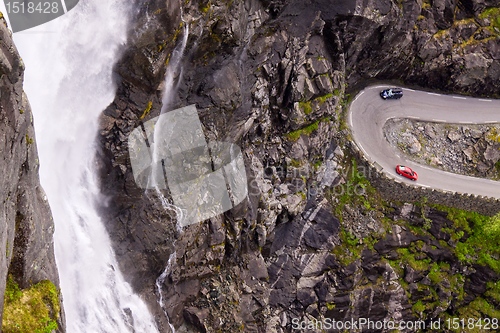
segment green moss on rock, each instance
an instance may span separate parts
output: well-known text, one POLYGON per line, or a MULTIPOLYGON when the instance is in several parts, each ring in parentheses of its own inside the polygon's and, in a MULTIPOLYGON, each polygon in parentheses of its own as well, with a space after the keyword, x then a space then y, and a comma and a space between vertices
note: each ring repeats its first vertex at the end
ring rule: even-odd
POLYGON ((291 141, 297 141, 300 137, 302 135, 309 135, 311 134, 318 129, 320 120, 317 121, 305 127, 298 130, 293 131, 287 134, 286 137, 291 141))
POLYGON ((494 7, 484 10, 479 16, 479 18, 484 19, 488 19, 490 22, 490 27, 491 27, 498 33, 500 33, 500 8, 494 7))
POLYGON ((27 145, 30 145, 34 143, 34 139, 28 136, 30 135, 26 134, 25 137, 27 145))
POLYGON ((152 101, 149 101, 144 111, 143 112, 143 113, 140 118, 140 120, 143 120, 150 112, 152 108, 152 101))
POLYGON ((21 290, 11 275, 8 276, 4 300, 4 309, 2 327, 2 332, 7 333, 24 333, 28 332, 39 333, 49 333, 58 328, 57 321, 60 311, 59 292, 56 286, 50 281, 42 281, 26 289, 21 290))
POLYGON ((488 266, 500 274, 500 250, 498 246, 500 242, 500 214, 493 217, 485 216, 475 212, 471 212, 454 208, 436 205, 436 208, 448 213, 447 218, 454 223, 455 230, 458 232, 462 231, 470 236, 466 239, 462 239, 456 244, 455 253, 458 259, 462 262, 472 264, 476 263, 488 266))
POLYGON ((320 104, 320 105, 326 103, 326 101, 334 97, 333 93, 329 93, 327 94, 326 94, 317 98, 317 99, 320 104))
POLYGON ((306 115, 308 115, 313 112, 312 108, 311 101, 306 101, 308 102, 299 102, 299 106, 306 115))

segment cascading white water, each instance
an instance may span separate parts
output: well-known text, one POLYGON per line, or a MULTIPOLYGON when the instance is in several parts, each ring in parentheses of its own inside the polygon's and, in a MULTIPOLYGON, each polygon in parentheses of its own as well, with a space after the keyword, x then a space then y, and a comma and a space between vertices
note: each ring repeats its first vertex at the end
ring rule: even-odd
MULTIPOLYGON (((169 319, 167 311, 164 308, 163 295, 162 286, 166 278, 171 272, 173 263, 176 259, 176 252, 174 251, 169 257, 166 268, 165 269, 162 273, 156 280, 156 286, 158 294, 158 302, 164 313, 167 319, 169 319)), ((172 333, 175 333, 175 329, 173 325, 172 325, 169 320, 169 325, 172 333)))
POLYGON ((132 332, 143 333, 158 332, 156 325, 144 302, 133 291, 120 272, 107 233, 94 205, 100 196, 92 160, 95 150, 94 141, 96 136, 98 115, 113 100, 116 88, 112 79, 112 67, 118 59, 120 48, 126 41, 130 2, 113 0, 81 0, 77 7, 58 19, 28 31, 15 34, 14 38, 26 66, 25 89, 30 100, 34 115, 37 141, 41 166, 40 171, 41 182, 47 194, 55 222, 55 251, 61 282, 68 333, 115 333, 132 332))
POLYGON ((172 54, 170 58, 169 64, 167 67, 165 79, 165 85, 163 93, 161 114, 169 111, 168 109, 171 105, 173 95, 177 90, 179 86, 183 71, 181 61, 184 55, 189 35, 189 23, 183 20, 182 19, 184 29, 181 44, 176 47, 172 54))
MULTIPOLYGON (((165 84, 162 101, 162 107, 160 115, 168 111, 174 93, 176 92, 182 77, 182 68, 181 61, 186 47, 189 34, 189 24, 183 21, 184 25, 183 38, 181 44, 177 46, 172 53, 170 61, 166 71, 165 84)), ((177 259, 175 250, 169 257, 165 270, 162 273, 156 280, 156 288, 158 295, 158 303, 162 309, 168 321, 172 333, 175 333, 175 329, 169 320, 167 312, 164 307, 162 286, 166 278, 171 271, 173 263, 177 259)), ((156 194, 160 199, 163 207, 167 211, 175 212, 177 223, 177 230, 180 234, 182 231, 181 222, 183 218, 183 213, 181 209, 168 201, 156 184, 159 182, 153 177, 159 173, 152 172, 153 178, 148 181, 154 185, 156 194)), ((156 126, 154 133, 154 140, 152 148, 153 161, 158 161, 156 142, 160 142, 158 137, 162 132, 160 126, 156 126)), ((153 168, 160 167, 160 163, 153 163, 153 168)), ((175 240, 174 245, 175 248, 175 240)))
MULTIPOLYGON (((183 37, 181 42, 173 51, 167 68, 164 83, 164 88, 162 100, 162 108, 159 115, 169 111, 168 109, 172 101, 173 95, 177 90, 180 83, 180 78, 182 78, 182 70, 181 61, 186 47, 189 34, 189 24, 183 21, 184 25, 183 37)), ((180 208, 170 203, 158 187, 158 180, 154 177, 161 173, 159 173, 153 170, 149 183, 155 188, 155 193, 160 199, 163 207, 166 211, 170 211, 175 213, 177 221, 177 226, 179 233, 180 223, 183 217, 183 213, 180 208)), ((162 135, 162 131, 161 126, 155 126, 154 133, 154 138, 152 148, 153 169, 161 167, 161 163, 158 163, 162 157, 158 156, 158 147, 156 147, 156 143, 160 141, 158 136, 162 135)))

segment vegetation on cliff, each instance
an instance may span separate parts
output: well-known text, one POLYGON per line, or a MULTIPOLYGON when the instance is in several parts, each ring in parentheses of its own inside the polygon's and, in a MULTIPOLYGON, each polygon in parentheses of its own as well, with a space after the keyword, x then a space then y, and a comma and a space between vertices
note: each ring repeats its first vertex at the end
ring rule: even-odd
MULTIPOLYGON (((132 184, 124 139, 135 118, 140 118, 148 101, 160 104, 155 92, 162 79, 148 81, 145 90, 140 77, 126 77, 115 99, 104 114, 113 116, 109 127, 101 132, 103 153, 102 185, 112 201, 108 229, 120 250, 119 258, 137 286, 152 286, 173 250, 177 259, 164 285, 167 312, 174 326, 195 326, 198 331, 228 331, 232 330, 290 332, 292 319, 329 318, 347 320, 361 316, 377 320, 444 318, 448 315, 492 316, 498 305, 498 253, 493 245, 498 217, 492 218, 453 208, 430 205, 423 190, 409 199, 403 190, 394 201, 381 196, 382 191, 352 154, 345 116, 351 96, 369 79, 390 80, 453 92, 493 96, 498 92, 497 37, 491 34, 495 23, 484 17, 496 14, 478 1, 457 2, 367 1, 358 6, 353 1, 341 1, 334 7, 327 1, 245 1, 187 1, 183 3, 184 17, 191 18, 185 65, 172 99, 175 105, 196 104, 208 137, 238 142, 244 153, 254 192, 249 201, 236 209, 206 223, 190 226, 184 234, 174 235, 175 218, 170 219, 132 184), (164 239, 176 239, 175 250, 164 239), (116 189, 129 189, 126 195, 116 189), (143 222, 148 228, 135 227, 143 222), (147 264, 136 266, 138 260, 147 264)), ((157 48, 158 43, 172 39, 172 33, 153 44, 167 60, 173 45, 157 48)), ((126 57, 120 67, 142 66, 126 57)), ((175 28, 156 30, 156 37, 175 28)), ((154 107, 146 117, 156 116, 154 107)))
POLYGON ((59 317, 60 309, 59 291, 55 285, 51 282, 46 280, 38 283, 26 289, 21 290, 10 274, 7 281, 4 300, 5 304, 4 309, 2 327, 2 332, 7 333, 24 333, 28 332, 39 333, 50 333, 58 328, 57 321, 59 317))

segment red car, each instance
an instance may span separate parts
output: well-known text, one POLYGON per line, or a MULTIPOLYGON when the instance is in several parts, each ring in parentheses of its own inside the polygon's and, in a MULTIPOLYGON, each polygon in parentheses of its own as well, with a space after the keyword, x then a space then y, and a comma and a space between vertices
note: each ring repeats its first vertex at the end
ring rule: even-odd
POLYGON ((405 177, 411 180, 416 181, 418 178, 418 174, 410 168, 402 165, 397 165, 396 168, 396 173, 405 177))

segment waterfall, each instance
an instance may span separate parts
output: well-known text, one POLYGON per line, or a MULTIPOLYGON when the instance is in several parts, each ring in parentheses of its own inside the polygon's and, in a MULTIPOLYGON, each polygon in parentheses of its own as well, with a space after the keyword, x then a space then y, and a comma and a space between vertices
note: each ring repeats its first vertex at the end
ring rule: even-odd
MULTIPOLYGON (((189 24, 183 20, 183 28, 184 28, 182 40, 180 44, 173 51, 168 65, 166 71, 162 101, 162 108, 159 115, 169 111, 168 109, 171 105, 174 93, 177 91, 182 75, 182 66, 181 62, 186 47, 189 34, 189 24)), ((183 211, 178 207, 168 201, 168 200, 157 185, 158 183, 154 176, 160 173, 153 171, 149 183, 153 184, 156 195, 161 200, 162 206, 167 212, 175 212, 177 231, 182 234, 181 220, 183 219, 183 211)), ((169 323, 171 331, 175 333, 175 328, 170 322, 167 312, 164 307, 162 286, 166 278, 172 269, 172 266, 176 259, 176 252, 174 251, 169 257, 166 267, 160 276, 156 280, 156 288, 158 295, 158 303, 162 309, 169 323)), ((154 139, 152 147, 153 164, 153 168, 157 167, 161 167, 161 163, 153 163, 159 160, 158 151, 155 143, 160 142, 158 137, 162 132, 161 126, 155 126, 154 135, 154 139)), ((175 240, 173 246, 175 249, 175 240)))
POLYGON ((181 43, 174 49, 170 58, 169 63, 167 67, 165 78, 165 83, 162 100, 162 105, 161 114, 165 113, 171 105, 173 95, 177 90, 181 80, 182 76, 183 69, 181 65, 181 61, 184 55, 184 52, 186 47, 189 34, 189 23, 183 20, 182 21, 184 29, 181 43))
MULTIPOLYGON (((164 308, 163 296, 162 285, 164 283, 165 279, 170 273, 172 269, 172 262, 176 260, 176 252, 174 251, 169 257, 166 268, 165 269, 159 277, 157 278, 156 283, 156 287, 158 294, 158 298, 159 296, 158 302, 164 313, 167 319, 168 319, 168 314, 166 310, 164 308)), ((172 333, 175 333, 175 329, 173 325, 172 325, 169 320, 169 325, 172 333)))
MULTIPOLYGON (((164 88, 162 100, 162 108, 160 112, 160 116, 164 113, 170 111, 167 109, 171 106, 173 95, 177 90, 182 76, 182 70, 181 61, 186 47, 189 34, 189 24, 183 21, 183 27, 184 29, 181 43, 175 48, 171 55, 169 63, 167 67, 164 83, 164 88)), ((158 187, 158 180, 154 178, 159 174, 163 174, 153 170, 152 175, 149 180, 149 182, 155 189, 155 193, 161 201, 163 207, 166 211, 175 213, 175 217, 177 220, 177 228, 179 232, 181 232, 180 223, 183 217, 183 213, 181 209, 169 202, 158 187)), ((158 154, 156 143, 161 141, 158 137, 163 134, 161 126, 155 126, 152 150, 153 168, 157 168, 161 167, 161 163, 157 163, 161 158, 158 154)))
POLYGON ((26 66, 25 88, 33 109, 40 162, 40 177, 51 207, 55 223, 55 253, 60 276, 68 332, 73 333, 113 333, 132 332, 143 333, 158 332, 156 325, 144 302, 135 294, 120 272, 105 227, 96 210, 94 202, 101 200, 92 158, 95 154, 94 143, 98 128, 97 121, 99 115, 115 97, 116 88, 112 79, 112 68, 119 57, 121 47, 126 41, 129 15, 133 1, 103 0, 82 0, 75 8, 61 17, 44 25, 13 35, 26 66))

